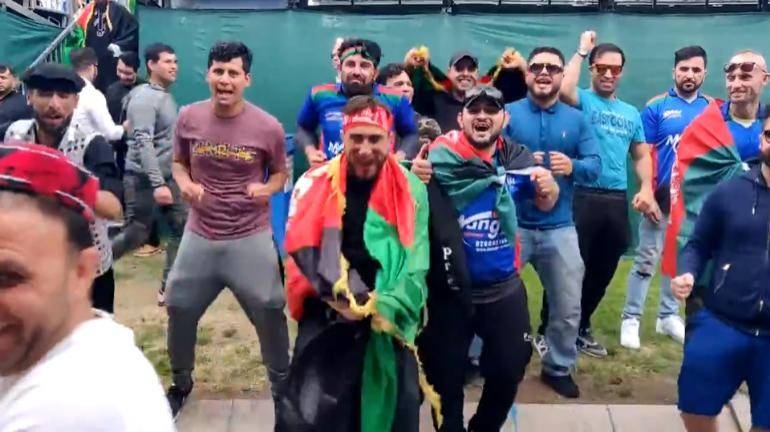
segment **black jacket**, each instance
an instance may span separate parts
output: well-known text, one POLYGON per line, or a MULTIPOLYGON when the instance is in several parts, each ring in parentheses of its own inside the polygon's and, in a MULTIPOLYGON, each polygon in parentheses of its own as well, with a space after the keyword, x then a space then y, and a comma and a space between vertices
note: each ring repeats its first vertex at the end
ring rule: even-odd
POLYGON ((27 103, 26 97, 19 90, 15 90, 4 98, 0 100, 0 141, 3 138, 8 127, 14 122, 18 120, 32 119, 34 115, 32 108, 27 103))

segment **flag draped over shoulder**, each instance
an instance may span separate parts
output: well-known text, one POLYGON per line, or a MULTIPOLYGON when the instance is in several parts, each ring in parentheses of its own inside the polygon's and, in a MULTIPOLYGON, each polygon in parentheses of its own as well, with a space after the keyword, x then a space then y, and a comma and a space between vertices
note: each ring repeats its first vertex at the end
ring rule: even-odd
POLYGON ((719 182, 730 178, 742 171, 743 164, 734 143, 733 138, 723 117, 720 102, 712 102, 684 131, 679 142, 676 161, 672 172, 671 183, 671 208, 670 221, 666 231, 661 265, 663 274, 672 277, 677 275, 677 256, 686 243, 694 228, 695 222, 706 197, 719 182))
MULTIPOLYGON (((291 201, 286 235, 287 267, 287 297, 290 313, 295 320, 302 320, 304 300, 312 296, 327 300, 340 297, 349 299, 351 310, 372 318, 372 330, 365 353, 361 397, 361 431, 366 432, 382 432, 391 430, 396 409, 397 393, 397 366, 393 342, 394 337, 415 353, 414 342, 420 327, 427 294, 425 278, 429 267, 428 212, 427 192, 423 184, 399 165, 392 156, 387 159, 372 190, 364 223, 364 243, 369 253, 380 265, 373 290, 366 286, 341 253, 342 219, 346 203, 345 194, 347 167, 344 153, 324 165, 306 172, 296 183, 291 201)), ((420 384, 434 405, 434 410, 438 409, 438 398, 420 373, 420 384)))
POLYGON ((69 54, 71 51, 85 47, 86 33, 87 25, 93 14, 94 3, 92 2, 82 8, 76 20, 75 26, 70 34, 65 39, 63 45, 62 58, 62 62, 69 65, 69 54))

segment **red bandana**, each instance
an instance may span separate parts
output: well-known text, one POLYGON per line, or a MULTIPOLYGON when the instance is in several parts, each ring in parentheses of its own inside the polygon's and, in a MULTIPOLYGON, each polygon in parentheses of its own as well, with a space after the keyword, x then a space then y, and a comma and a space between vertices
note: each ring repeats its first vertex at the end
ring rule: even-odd
POLYGON ((90 222, 94 220, 93 210, 99 188, 98 179, 84 169, 76 165, 60 152, 45 146, 17 141, 13 142, 0 143, 0 190, 8 190, 50 197, 56 200, 62 205, 78 212, 90 222))
POLYGON ((343 133, 347 132, 350 128, 358 126, 374 126, 388 131, 392 130, 393 118, 389 110, 386 108, 378 106, 374 109, 368 108, 349 115, 343 115, 343 133))

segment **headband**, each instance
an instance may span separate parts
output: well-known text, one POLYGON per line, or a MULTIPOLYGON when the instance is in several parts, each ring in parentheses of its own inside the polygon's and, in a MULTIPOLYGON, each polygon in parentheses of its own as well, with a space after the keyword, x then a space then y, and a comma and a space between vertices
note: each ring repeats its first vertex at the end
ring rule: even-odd
POLYGON ((16 142, 0 143, 0 190, 6 190, 53 198, 61 205, 77 212, 90 222, 94 220, 93 210, 99 188, 98 179, 84 169, 77 166, 62 153, 53 149, 41 145, 16 142))
POLYGON ((377 63, 368 51, 365 46, 354 46, 345 50, 340 57, 340 62, 344 62, 346 59, 355 55, 361 55, 363 58, 372 61, 377 67, 377 63))
POLYGON ((392 129, 393 118, 390 112, 386 107, 376 106, 374 109, 368 108, 349 114, 343 115, 343 133, 356 126, 374 126, 389 131, 392 129))

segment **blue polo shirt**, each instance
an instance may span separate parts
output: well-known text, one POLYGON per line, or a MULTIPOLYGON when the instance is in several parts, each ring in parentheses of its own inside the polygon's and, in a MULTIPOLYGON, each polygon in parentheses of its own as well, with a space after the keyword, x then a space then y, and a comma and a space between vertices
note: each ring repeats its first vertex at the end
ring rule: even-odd
POLYGON ((748 127, 732 119, 729 113, 730 102, 725 102, 721 108, 723 117, 733 138, 734 143, 742 161, 746 161, 750 159, 758 157, 760 153, 760 136, 763 131, 763 123, 761 119, 766 108, 764 105, 760 105, 756 118, 748 127))
POLYGON ((641 116, 645 136, 650 143, 654 145, 652 152, 655 169, 655 181, 656 189, 668 188, 670 184, 671 173, 676 157, 676 153, 681 135, 684 130, 709 104, 709 100, 699 92, 696 98, 690 102, 683 99, 676 93, 675 89, 671 88, 667 92, 653 98, 642 111, 641 116))
MULTIPOLYGON (((510 116, 510 121, 503 132, 512 139, 525 146, 532 152, 543 151, 547 156, 550 151, 561 152, 572 159, 574 172, 569 176, 556 176, 560 191, 558 200, 551 212, 542 212, 534 205, 534 201, 530 200, 517 204, 518 225, 526 229, 555 229, 574 225, 572 206, 574 182, 590 183, 598 178, 601 168, 598 145, 594 134, 586 119, 580 111, 559 101, 547 109, 542 109, 528 97, 506 105, 506 110, 510 116)), ((544 156, 544 167, 550 168, 549 158, 544 156)))
MULTIPOLYGON (((320 85, 312 88, 299 112, 297 120, 298 125, 304 129, 311 131, 315 131, 320 128, 321 133, 320 146, 328 160, 341 153, 343 147, 342 140, 342 110, 349 98, 343 93, 341 83, 320 85)), ((415 121, 416 115, 409 101, 398 91, 394 91, 375 84, 373 92, 374 97, 384 103, 390 110, 394 117, 394 132, 401 137, 417 133, 417 127, 415 121)))
POLYGON ((627 187, 627 159, 631 144, 646 142, 640 114, 636 108, 616 97, 610 99, 602 97, 592 90, 578 89, 578 101, 577 108, 581 110, 588 121, 595 134, 598 141, 601 161, 601 171, 598 179, 592 181, 574 180, 577 185, 586 187, 620 191, 625 191, 627 187))

